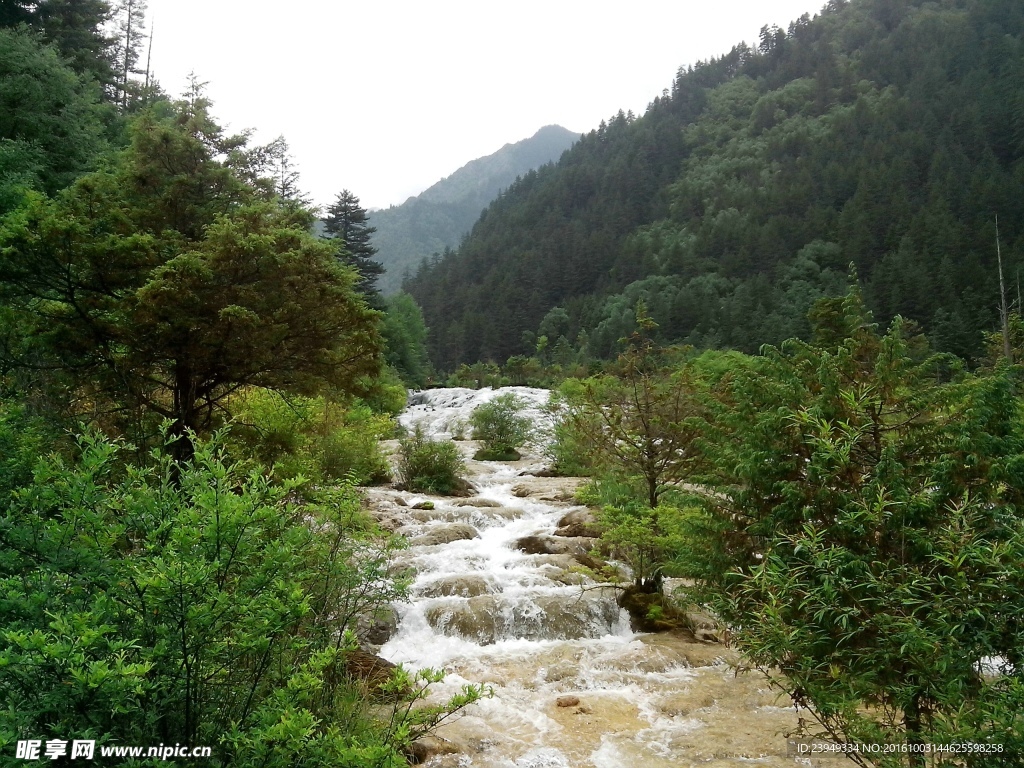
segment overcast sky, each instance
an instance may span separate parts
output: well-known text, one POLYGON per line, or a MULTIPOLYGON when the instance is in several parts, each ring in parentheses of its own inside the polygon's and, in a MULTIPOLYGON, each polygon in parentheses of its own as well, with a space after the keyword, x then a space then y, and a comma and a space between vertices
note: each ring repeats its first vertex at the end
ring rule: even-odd
POLYGON ((216 117, 234 131, 252 127, 260 144, 283 134, 289 143, 305 189, 319 205, 328 203, 343 187, 352 190, 367 208, 400 203, 473 159, 531 135, 543 125, 554 124, 585 133, 621 108, 641 115, 651 100, 669 86, 678 67, 724 53, 741 40, 754 43, 763 24, 784 26, 805 12, 816 13, 825 0, 637 0, 629 5, 577 0, 438 0, 415 2, 408 0, 289 0, 149 0, 148 20, 154 27, 152 69, 166 91, 180 95, 190 70, 207 82, 216 117))

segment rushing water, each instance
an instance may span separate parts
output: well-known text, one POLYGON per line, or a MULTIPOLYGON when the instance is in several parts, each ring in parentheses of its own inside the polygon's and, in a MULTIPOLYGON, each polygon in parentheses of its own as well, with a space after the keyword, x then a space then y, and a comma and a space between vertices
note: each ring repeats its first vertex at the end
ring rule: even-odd
MULTIPOLYGON (((495 695, 472 706, 464 716, 438 730, 459 752, 432 757, 427 766, 469 768, 654 768, 683 766, 794 765, 785 755, 784 730, 795 724, 791 713, 753 676, 738 677, 720 660, 730 652, 721 646, 698 644, 679 636, 637 635, 630 630, 628 616, 615 604, 615 591, 580 574, 570 554, 526 555, 515 547, 517 539, 553 533, 560 518, 575 508, 570 495, 578 480, 520 475, 543 467, 541 456, 530 455, 516 463, 468 462, 479 494, 469 499, 430 497, 434 510, 409 509, 426 495, 378 491, 377 503, 387 505, 400 497, 409 507, 392 506, 411 545, 405 556, 416 572, 411 602, 398 606, 400 620, 397 632, 379 651, 383 657, 411 668, 443 668, 448 674, 436 695, 451 695, 467 682, 488 684, 495 695)), ((459 432, 474 407, 500 392, 447 389, 416 394, 401 420, 405 426, 419 425, 428 434, 447 436, 459 432)), ((528 402, 537 421, 547 423, 545 390, 509 387, 528 402)), ((460 443, 467 459, 475 445, 460 443)), ((581 540, 563 540, 570 550, 581 540)))

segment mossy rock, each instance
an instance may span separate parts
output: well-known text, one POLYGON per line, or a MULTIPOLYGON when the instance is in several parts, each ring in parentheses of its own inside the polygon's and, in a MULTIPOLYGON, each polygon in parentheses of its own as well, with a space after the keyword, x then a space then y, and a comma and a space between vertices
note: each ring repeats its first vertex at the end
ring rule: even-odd
POLYGON ((632 630, 640 632, 663 632, 683 630, 690 631, 689 622, 686 614, 668 600, 662 593, 645 591, 635 585, 630 585, 619 595, 618 604, 628 612, 632 630))
POLYGON ((493 461, 506 462, 517 461, 522 458, 521 454, 517 451, 513 449, 502 450, 485 448, 478 451, 473 455, 473 459, 477 461, 493 461))

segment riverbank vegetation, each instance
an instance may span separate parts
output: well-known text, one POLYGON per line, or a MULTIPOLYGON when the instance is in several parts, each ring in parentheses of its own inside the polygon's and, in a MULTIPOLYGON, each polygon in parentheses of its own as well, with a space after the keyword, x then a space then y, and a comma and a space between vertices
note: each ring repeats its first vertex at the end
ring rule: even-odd
MULTIPOLYGON (((365 662, 359 643, 380 612, 404 596, 407 578, 393 562, 402 540, 381 531, 363 510, 355 485, 391 479, 378 443, 395 435, 394 415, 405 405, 405 388, 426 376, 422 315, 406 296, 384 305, 374 293, 369 255, 355 236, 350 251, 339 227, 317 238, 282 139, 260 147, 219 127, 198 80, 177 100, 137 72, 145 3, 67 2, 8 3, 0 12, 0 753, 12 759, 19 739, 91 739, 99 746, 167 743, 210 746, 217 765, 399 767, 411 742, 481 694, 472 685, 445 703, 423 701, 434 672, 416 676, 365 662), (110 37, 112 12, 125 36, 110 37)), ((348 193, 345 212, 359 225, 358 201, 348 193)))
MULTIPOLYGON (((918 760, 912 752, 922 744, 974 742, 1020 754, 1023 633, 1018 618, 1024 610, 1024 527, 1019 510, 1024 499, 1024 436, 1019 395, 1020 369, 1005 357, 972 374, 953 356, 936 354, 914 325, 897 317, 885 331, 872 321, 858 289, 843 297, 819 301, 810 314, 811 339, 766 348, 757 356, 679 351, 669 366, 638 368, 651 347, 637 334, 622 355, 617 384, 602 377, 563 385, 563 433, 587 448, 593 482, 584 499, 602 506, 606 541, 632 568, 641 592, 657 592, 667 575, 688 579, 683 600, 709 608, 730 630, 733 643, 806 713, 807 735, 845 742, 909 745, 909 755, 858 758, 864 765, 934 765, 940 756, 918 760), (597 429, 605 439, 581 441, 597 429)), ((955 757, 971 765, 1005 765, 994 753, 955 757)), ((641 311, 637 326, 649 326, 641 311)))

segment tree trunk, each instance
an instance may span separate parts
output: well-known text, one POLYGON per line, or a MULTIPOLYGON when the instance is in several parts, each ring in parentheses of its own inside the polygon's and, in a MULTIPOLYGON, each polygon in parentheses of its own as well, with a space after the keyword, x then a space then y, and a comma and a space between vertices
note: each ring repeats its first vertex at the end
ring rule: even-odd
POLYGON ((904 710, 904 724, 907 743, 911 750, 908 754, 908 764, 914 768, 924 768, 926 759, 924 753, 920 751, 913 751, 916 746, 923 745, 922 734, 923 729, 921 705, 920 706, 921 694, 916 692, 911 701, 904 710))
MULTIPOLYGON (((195 385, 188 365, 179 361, 175 367, 175 381, 173 393, 174 402, 173 407, 175 418, 169 433, 174 438, 171 443, 171 455, 177 467, 192 460, 195 453, 193 435, 196 429, 195 385)), ((179 470, 175 469, 175 481, 179 470)))

